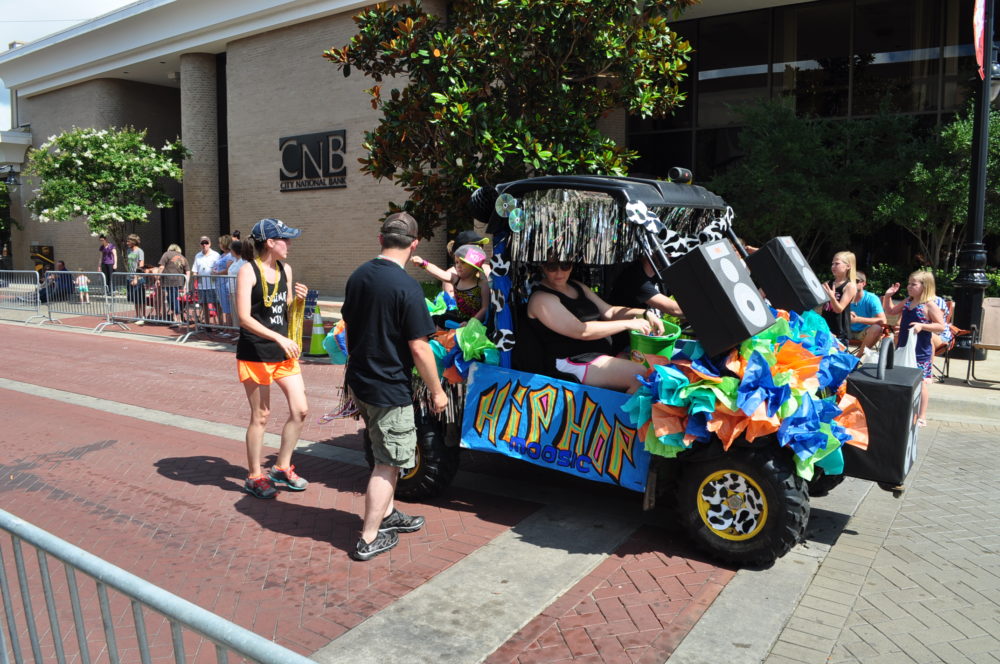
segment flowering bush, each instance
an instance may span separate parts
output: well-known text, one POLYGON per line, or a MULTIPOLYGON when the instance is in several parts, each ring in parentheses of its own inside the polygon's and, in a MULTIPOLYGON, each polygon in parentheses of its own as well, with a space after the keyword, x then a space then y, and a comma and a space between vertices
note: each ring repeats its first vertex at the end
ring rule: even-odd
POLYGON ((146 131, 127 127, 122 129, 75 128, 50 138, 37 149, 31 151, 25 174, 41 181, 34 197, 25 205, 40 222, 64 221, 80 217, 86 218, 91 233, 111 235, 118 247, 124 247, 127 223, 146 223, 150 207, 164 208, 172 206, 174 201, 164 190, 163 183, 168 179, 178 181, 182 178, 181 161, 190 154, 179 141, 169 142, 159 149, 145 143, 146 131))
POLYGON ((0 180, 0 233, 7 231, 11 225, 17 225, 16 221, 8 217, 8 212, 10 204, 9 194, 6 183, 0 180))

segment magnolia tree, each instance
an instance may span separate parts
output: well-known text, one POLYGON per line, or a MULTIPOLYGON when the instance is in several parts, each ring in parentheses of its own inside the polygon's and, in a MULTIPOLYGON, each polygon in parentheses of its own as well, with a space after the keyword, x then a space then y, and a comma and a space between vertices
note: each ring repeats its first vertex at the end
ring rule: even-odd
POLYGON ((377 83, 368 90, 373 108, 383 113, 378 126, 364 135, 362 170, 379 179, 396 180, 410 196, 403 208, 415 214, 425 235, 444 220, 458 227, 469 217, 464 207, 472 189, 528 176, 565 173, 624 174, 633 154, 596 130, 597 120, 614 108, 645 117, 666 115, 685 99, 679 88, 692 50, 688 42, 669 28, 668 21, 697 0, 457 0, 449 3, 447 16, 432 16, 417 2, 400 5, 375 4, 355 17, 359 31, 347 45, 323 53, 347 75, 356 68, 377 83))
POLYGON ((92 234, 109 236, 120 251, 125 245, 125 239, 135 224, 148 222, 149 207, 163 208, 172 207, 174 200, 163 190, 166 180, 180 181, 182 177, 181 161, 190 154, 179 141, 169 142, 158 149, 145 143, 146 131, 132 128, 110 129, 76 128, 52 137, 37 149, 31 152, 25 174, 39 179, 39 187, 26 206, 40 222, 63 221, 84 217, 92 234))

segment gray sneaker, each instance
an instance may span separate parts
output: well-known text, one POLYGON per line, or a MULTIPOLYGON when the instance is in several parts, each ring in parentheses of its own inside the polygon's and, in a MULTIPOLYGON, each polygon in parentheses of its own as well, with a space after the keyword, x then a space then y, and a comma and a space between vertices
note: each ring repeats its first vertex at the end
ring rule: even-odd
POLYGON ((244 486, 244 490, 254 496, 260 498, 274 498, 277 492, 273 484, 269 478, 261 476, 256 478, 247 478, 244 486))
POLYGON ((405 533, 414 532, 422 528, 425 522, 425 518, 421 516, 409 516, 395 508, 390 515, 382 520, 379 530, 380 533, 385 532, 400 532, 405 533))
POLYGON ((283 486, 290 490, 297 491, 302 491, 306 489, 308 485, 308 481, 294 473, 294 465, 290 465, 287 469, 281 469, 277 467, 272 467, 269 471, 269 479, 276 485, 283 486))
POLYGON ((363 539, 359 538, 355 550, 349 552, 350 557, 359 561, 366 561, 378 555, 395 547, 398 543, 398 536, 396 532, 392 531, 379 531, 372 542, 366 543, 363 539))

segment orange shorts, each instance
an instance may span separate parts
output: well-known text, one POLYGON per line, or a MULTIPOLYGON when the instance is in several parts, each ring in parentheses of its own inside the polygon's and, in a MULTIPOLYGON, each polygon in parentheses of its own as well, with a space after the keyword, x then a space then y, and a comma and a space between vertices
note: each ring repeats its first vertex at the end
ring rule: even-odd
POLYGON ((241 383, 249 380, 262 385, 270 385, 273 381, 301 373, 298 359, 291 358, 281 362, 261 362, 238 360, 238 375, 241 383))

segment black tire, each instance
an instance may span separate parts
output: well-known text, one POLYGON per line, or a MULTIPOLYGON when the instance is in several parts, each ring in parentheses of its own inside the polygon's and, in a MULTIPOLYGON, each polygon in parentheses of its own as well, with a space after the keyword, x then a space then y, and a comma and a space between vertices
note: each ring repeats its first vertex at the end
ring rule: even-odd
POLYGON ((845 475, 828 475, 822 469, 817 466, 812 480, 808 481, 808 492, 810 497, 820 497, 828 495, 831 491, 842 483, 845 479, 845 475))
POLYGON ((689 463, 681 468, 677 488, 677 518, 698 546, 716 560, 739 565, 770 565, 802 539, 809 518, 809 500, 805 482, 796 475, 788 451, 758 440, 753 447, 735 448, 708 459, 689 463))
MULTIPOLYGON (((446 445, 443 425, 434 418, 422 418, 418 409, 415 414, 417 421, 416 465, 398 478, 395 494, 399 498, 407 500, 424 500, 441 494, 452 482, 459 466, 459 447, 446 445)), ((365 459, 370 468, 375 465, 368 431, 363 431, 365 459)))

